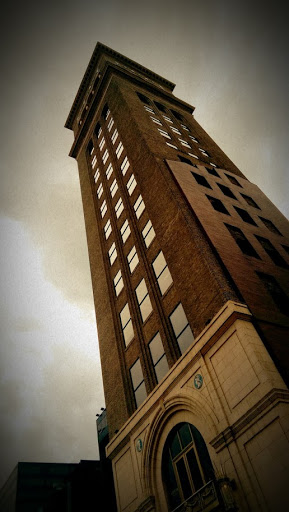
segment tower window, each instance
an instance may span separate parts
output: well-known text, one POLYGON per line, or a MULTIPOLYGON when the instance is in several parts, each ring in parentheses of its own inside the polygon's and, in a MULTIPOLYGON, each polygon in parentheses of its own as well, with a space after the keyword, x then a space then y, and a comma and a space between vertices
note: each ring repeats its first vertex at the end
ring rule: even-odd
POLYGON ((133 366, 130 369, 130 373, 135 400, 136 406, 139 407, 143 401, 144 401, 147 396, 144 380, 142 371, 140 361, 141 360, 137 359, 133 366))
POLYGON ((103 218, 105 215, 107 211, 107 205, 106 200, 104 200, 100 208, 101 217, 103 218))
POLYGON ((116 179, 114 179, 110 187, 110 190, 112 198, 113 198, 116 193, 118 189, 118 185, 116 179))
POLYGON ((230 188, 222 184, 218 183, 217 184, 218 186, 225 196, 235 199, 237 199, 233 192, 232 192, 230 188))
POLYGON ((282 246, 284 250, 285 250, 288 255, 289 255, 289 246, 283 245, 282 246))
POLYGON ((129 236, 131 232, 128 220, 126 219, 121 228, 120 231, 123 243, 125 243, 129 236))
POLYGON ((191 135, 189 135, 189 139, 190 137, 195 143, 199 143, 199 140, 195 137, 191 135))
POLYGON ((256 272, 259 277, 265 286, 279 310, 282 313, 287 316, 289 316, 289 299, 274 277, 270 275, 260 272, 256 272))
POLYGON ((170 127, 173 132, 179 135, 181 135, 181 134, 180 130, 173 126, 170 127))
POLYGON ((154 123, 162 126, 162 124, 159 119, 156 118, 152 116, 150 116, 152 120, 154 123))
POLYGON ((113 280, 115 293, 117 297, 119 295, 124 286, 121 270, 119 270, 115 276, 113 280))
POLYGON ((161 295, 165 295, 164 294, 171 285, 173 281, 162 251, 161 250, 155 259, 152 263, 152 265, 158 284, 161 294, 161 295))
POLYGON ((178 149, 177 146, 174 145, 168 142, 165 143, 168 145, 168 146, 177 150, 178 149))
POLYGON ((111 163, 110 162, 107 168, 106 173, 107 180, 109 180, 113 172, 113 168, 111 163))
POLYGON ((110 219, 109 219, 105 225, 104 228, 104 234, 106 239, 108 239, 112 231, 110 219))
POLYGON ((98 199, 100 199, 103 193, 103 186, 101 182, 97 190, 97 195, 98 199))
POLYGON ((114 262, 117 258, 117 252, 115 243, 113 241, 113 243, 110 248, 108 252, 109 259, 110 261, 110 265, 113 265, 114 262))
POLYGON ((119 159, 122 153, 124 148, 122 142, 120 142, 116 150, 116 155, 118 159, 119 159))
POLYGON ((123 336, 126 347, 127 346, 134 336, 134 332, 129 308, 128 304, 126 304, 120 313, 120 318, 122 329, 123 336))
POLYGON ((159 335, 159 331, 154 337, 149 344, 149 348, 153 364, 157 382, 160 382, 169 370, 166 354, 165 354, 160 334, 159 335))
POLYGON ((212 175, 220 178, 220 177, 217 171, 213 168, 205 167, 208 173, 212 175))
POLYGON ((108 150, 106 149, 102 157, 103 163, 104 165, 108 159, 109 155, 108 150))
POLYGON ((181 126, 184 130, 189 131, 189 129, 186 125, 182 124, 181 125, 181 126))
POLYGON ((94 169, 97 163, 97 159, 95 155, 94 156, 91 163, 92 167, 92 169, 94 169))
POLYGON ((144 95, 141 93, 137 92, 137 95, 142 102, 147 105, 150 105, 151 103, 149 99, 144 95))
POLYGON ((113 144, 114 144, 118 136, 118 131, 119 130, 115 129, 111 138, 113 144))
POLYGON ((178 140, 181 142, 181 146, 182 145, 190 149, 191 149, 191 147, 188 142, 187 142, 184 140, 179 138, 178 140))
POLYGON ((131 250, 127 256, 128 266, 129 264, 130 273, 132 273, 138 264, 139 263, 139 259, 137 254, 135 246, 133 246, 131 250))
POLYGON ((121 214, 124 209, 122 198, 120 197, 115 206, 116 217, 119 218, 121 214))
POLYGON ((108 124, 108 131, 110 132, 114 123, 114 121, 112 117, 111 118, 108 124))
POLYGON ((134 204, 135 216, 136 214, 137 219, 139 219, 143 212, 145 208, 145 205, 141 195, 139 195, 139 196, 135 203, 134 204))
POLYGON ((234 238, 237 244, 241 250, 244 254, 250 256, 260 259, 259 255, 240 229, 234 226, 233 226, 226 224, 225 225, 233 238, 234 238))
POLYGON ((172 119, 166 115, 164 113, 162 116, 167 122, 172 123, 173 123, 172 119))
POLYGON ((276 249, 268 239, 255 235, 257 239, 262 246, 263 248, 275 264, 279 266, 284 268, 288 268, 288 264, 287 263, 282 256, 276 249))
POLYGON ((99 146, 100 152, 102 150, 105 144, 105 140, 103 136, 99 144, 99 146))
POLYGON ((131 196, 136 187, 137 184, 135 179, 134 174, 132 174, 127 184, 127 189, 130 196, 131 196))
POLYGON ((202 154, 203 155, 207 157, 209 157, 210 156, 208 152, 205 150, 201 148, 199 148, 199 150, 202 154))
POLYGON ((230 215, 223 203, 218 199, 207 195, 206 196, 215 210, 225 214, 230 215))
POLYGON ((209 183, 208 182, 205 177, 194 172, 191 172, 191 173, 199 185, 201 185, 211 189, 211 187, 209 183))
POLYGON ((155 237, 155 232, 152 225, 151 221, 149 220, 142 231, 142 235, 144 240, 144 242, 147 248, 149 247, 155 237))
POLYGON ((135 291, 143 323, 146 320, 152 311, 152 307, 151 303, 146 284, 144 279, 142 279, 142 280, 136 288, 135 291))
POLYGON ((121 165, 121 169, 123 176, 125 175, 130 165, 129 161, 128 160, 127 156, 126 155, 121 165))
POLYGON ((240 195, 244 198, 248 205, 249 205, 258 209, 260 209, 258 205, 256 203, 251 197, 241 193, 240 195))
POLYGON ((260 219, 269 230, 274 233, 282 236, 281 232, 278 229, 273 223, 273 222, 268 219, 262 218, 264 217, 259 217, 260 219))
POLYGON ((99 169, 97 169, 94 175, 94 180, 96 184, 98 180, 100 176, 100 174, 99 169))
POLYGON ((155 114, 154 110, 152 108, 148 106, 144 105, 145 110, 150 113, 155 114))
POLYGON ((192 157, 196 159, 198 159, 200 158, 196 155, 189 152, 187 153, 192 157))
POLYGON ((171 139, 170 135, 168 134, 169 133, 163 130, 158 128, 158 130, 162 136, 166 138, 171 139))
POLYGON ((228 174, 226 174, 224 175, 228 178, 231 183, 240 187, 242 187, 242 186, 239 182, 235 177, 228 174))
POLYGON ((180 121, 183 121, 183 116, 182 118, 181 114, 174 110, 171 110, 171 111, 176 119, 180 121))
POLYGON ((234 207, 235 209, 244 222, 246 222, 252 225, 257 225, 253 219, 247 211, 242 209, 235 206, 234 207))
POLYGON ((160 103, 156 101, 154 102, 158 109, 158 110, 162 112, 166 112, 166 110, 165 106, 160 103))
POLYGON ((182 353, 191 345, 194 340, 194 337, 186 316, 183 307, 180 302, 171 314, 170 314, 169 318, 175 335, 181 352, 182 353))

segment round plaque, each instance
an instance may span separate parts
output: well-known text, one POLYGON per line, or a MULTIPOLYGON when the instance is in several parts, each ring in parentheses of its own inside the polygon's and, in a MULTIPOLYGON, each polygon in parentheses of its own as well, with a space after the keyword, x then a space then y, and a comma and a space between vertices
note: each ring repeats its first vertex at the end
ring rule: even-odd
POLYGON ((143 443, 141 438, 139 438, 138 440, 137 438, 136 444, 136 448, 137 452, 141 452, 143 448, 143 443))

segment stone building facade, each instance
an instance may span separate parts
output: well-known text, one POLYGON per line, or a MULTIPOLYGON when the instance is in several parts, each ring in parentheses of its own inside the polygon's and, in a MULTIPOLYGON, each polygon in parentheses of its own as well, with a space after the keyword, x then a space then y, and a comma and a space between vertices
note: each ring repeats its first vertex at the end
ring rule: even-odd
POLYGON ((289 473, 288 441, 289 321, 289 223, 259 189, 244 176, 193 118, 194 108, 173 95, 174 84, 98 42, 65 125, 73 130, 75 138, 70 154, 78 163, 97 321, 109 433, 109 442, 105 451, 112 462, 118 510, 124 512, 203 510, 285 511, 288 498, 287 484, 289 473))

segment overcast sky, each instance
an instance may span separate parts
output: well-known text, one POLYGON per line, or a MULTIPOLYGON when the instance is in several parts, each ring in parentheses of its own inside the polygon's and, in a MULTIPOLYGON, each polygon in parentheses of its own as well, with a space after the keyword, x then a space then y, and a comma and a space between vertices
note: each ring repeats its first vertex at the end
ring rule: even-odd
POLYGON ((67 156, 73 141, 72 133, 63 127, 95 45, 98 40, 176 83, 175 95, 195 106, 195 117, 246 176, 263 190, 285 215, 289 217, 288 194, 289 184, 288 161, 288 41, 287 18, 280 5, 270 4, 270 12, 263 2, 247 2, 196 0, 185 1, 147 0, 143 6, 131 0, 82 1, 73 4, 69 1, 50 2, 17 0, 2 10, 1 47, 1 204, 0 218, 1 240, 0 258, 1 266, 0 414, 1 486, 18 461, 71 462, 97 458, 95 415, 104 404, 86 241, 76 162, 67 156))

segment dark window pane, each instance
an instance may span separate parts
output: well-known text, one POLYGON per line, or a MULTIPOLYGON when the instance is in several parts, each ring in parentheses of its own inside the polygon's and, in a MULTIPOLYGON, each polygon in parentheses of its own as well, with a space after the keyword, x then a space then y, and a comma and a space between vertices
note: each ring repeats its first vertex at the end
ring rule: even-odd
POLYGON ((255 235, 260 244, 261 244, 263 248, 275 264, 281 267, 286 268, 289 266, 282 256, 276 249, 268 239, 255 235))
POLYGON ((181 440, 182 448, 185 448, 192 440, 192 438, 191 431, 190 431, 188 423, 185 423, 180 427, 179 432, 180 438, 181 440))
POLYGON ((185 465, 183 458, 181 458, 176 464, 177 470, 179 477, 182 490, 184 498, 185 499, 189 498, 193 493, 185 465))
POLYGON ((206 169, 208 172, 209 173, 212 175, 217 176, 215 177, 220 177, 217 171, 213 168, 206 167, 206 169))
POLYGON ((244 222, 250 223, 252 225, 257 225, 253 219, 247 211, 240 208, 234 206, 235 209, 244 222))
POLYGON ((178 157, 180 161, 188 164, 192 166, 197 168, 197 166, 191 162, 188 158, 181 156, 183 155, 178 155, 178 157))
POLYGON ((210 196, 206 196, 215 210, 225 214, 230 215, 223 203, 218 199, 210 196))
POLYGON ((283 248, 287 253, 289 256, 289 246, 283 245, 282 246, 283 248))
POLYGON ((203 438, 198 430, 192 425, 190 425, 195 443, 197 452, 200 460, 206 483, 214 478, 214 472, 213 468, 208 451, 207 447, 203 438))
POLYGON ((142 93, 138 93, 137 91, 137 94, 140 100, 145 104, 150 105, 151 103, 149 99, 144 95, 142 93))
POLYGON ((242 252, 247 255, 250 256, 260 259, 260 257, 255 250, 251 244, 247 239, 241 230, 237 227, 226 224, 225 224, 231 235, 235 240, 242 252))
POLYGON ((155 104, 160 111, 162 112, 166 112, 166 110, 165 106, 160 103, 155 101, 155 104))
POLYGON ((194 491, 192 492, 195 492, 203 486, 204 484, 203 480, 199 467, 194 450, 194 448, 192 448, 187 454, 187 459, 191 474, 194 486, 194 491))
POLYGON ((176 432, 174 437, 172 440, 170 445, 171 453, 172 458, 173 458, 181 452, 181 447, 179 439, 177 432, 176 432))
POLYGON ((252 206, 258 209, 260 209, 259 207, 256 203, 251 197, 241 193, 241 196, 244 198, 248 205, 252 206))
POLYGON ((211 189, 211 187, 209 183, 207 182, 206 178, 201 175, 197 174, 198 173, 191 172, 191 173, 194 177, 196 179, 197 183, 201 185, 211 189))
POLYGON ((224 194, 225 195, 228 197, 235 199, 237 199, 236 197, 230 189, 230 188, 224 185, 217 183, 218 186, 224 194))
POLYGON ((240 187, 241 187, 240 183, 238 181, 235 177, 231 176, 232 175, 225 174, 227 178, 231 181, 231 183, 240 187))
POLYGON ((260 219, 269 230, 274 233, 282 236, 282 234, 281 233, 273 223, 273 222, 268 219, 267 219, 260 217, 259 217, 260 219))
POLYGON ((180 121, 184 120, 183 119, 181 115, 182 114, 180 114, 177 112, 173 110, 170 111, 173 113, 174 117, 180 121))

